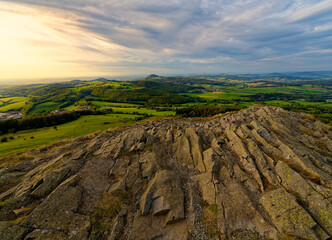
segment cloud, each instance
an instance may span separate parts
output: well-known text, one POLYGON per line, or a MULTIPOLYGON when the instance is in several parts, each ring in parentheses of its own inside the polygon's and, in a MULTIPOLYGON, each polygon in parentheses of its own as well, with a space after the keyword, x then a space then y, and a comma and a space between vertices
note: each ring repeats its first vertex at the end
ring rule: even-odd
POLYGON ((166 1, 132 0, 114 0, 110 1, 98 0, 59 0, 55 1, 33 0, 15 0, 13 1, 0 1, 0 11, 2 22, 10 20, 9 14, 23 16, 38 23, 35 28, 25 32, 36 34, 23 41, 21 36, 9 36, 15 39, 24 42, 25 46, 35 46, 34 50, 49 60, 77 65, 83 64, 85 70, 91 74, 147 74, 157 69, 165 73, 179 72, 188 73, 208 70, 212 72, 238 72, 294 70, 298 69, 329 70, 332 66, 325 61, 332 62, 331 45, 332 28, 331 1, 301 0, 291 1, 287 0, 271 1, 249 0, 174 0, 166 1), (7 7, 15 2, 15 8, 7 7), (52 45, 58 46, 54 50, 50 50, 52 45), (321 55, 324 62, 319 65, 321 55), (50 58, 44 55, 55 55, 50 58))
POLYGON ((0 6, 0 71, 3 75, 0 77, 8 79, 15 78, 62 77, 77 76, 93 76, 107 74, 111 74, 118 75, 123 73, 117 72, 117 68, 111 68, 112 63, 116 65, 122 62, 134 62, 138 63, 142 60, 134 53, 130 49, 110 41, 102 35, 83 28, 78 16, 74 13, 67 11, 45 7, 38 7, 13 3, 7 3, 0 6))
POLYGON ((324 20, 327 15, 330 20, 332 19, 331 13, 332 9, 332 2, 329 0, 323 0, 325 1, 320 1, 316 3, 306 5, 297 9, 289 16, 289 20, 292 22, 307 21, 311 21, 315 19, 320 19, 324 18, 324 20))

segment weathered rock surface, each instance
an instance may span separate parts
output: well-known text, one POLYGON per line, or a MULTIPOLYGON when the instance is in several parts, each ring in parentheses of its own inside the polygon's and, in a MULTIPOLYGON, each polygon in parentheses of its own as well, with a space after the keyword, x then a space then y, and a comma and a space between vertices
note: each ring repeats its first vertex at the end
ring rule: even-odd
POLYGON ((120 130, 96 134, 25 153, 31 159, 0 170, 0 183, 7 186, 0 187, 0 239, 146 239, 279 239, 283 237, 325 240, 332 237, 332 128, 303 114, 297 114, 274 107, 255 106, 235 114, 203 120, 168 119, 136 125, 120 130))
POLYGON ((28 229, 14 224, 7 221, 1 221, 0 224, 0 239, 8 239, 17 240, 24 239, 24 238, 27 234, 29 231, 28 229))
POLYGON ((145 191, 141 197, 140 202, 140 209, 143 216, 151 213, 154 215, 166 215, 165 220, 165 224, 173 223, 180 220, 184 218, 184 196, 181 187, 181 179, 175 172, 167 170, 163 170, 156 173, 155 177, 150 181, 145 191))

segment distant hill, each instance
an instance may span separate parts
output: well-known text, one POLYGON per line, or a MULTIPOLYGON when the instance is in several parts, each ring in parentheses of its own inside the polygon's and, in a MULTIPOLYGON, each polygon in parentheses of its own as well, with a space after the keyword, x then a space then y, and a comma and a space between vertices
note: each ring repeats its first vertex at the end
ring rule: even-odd
POLYGON ((161 77, 155 74, 152 74, 148 76, 144 79, 149 79, 161 77))
POLYGON ((272 73, 269 75, 276 76, 291 76, 301 78, 332 78, 332 71, 315 71, 311 72, 310 71, 306 72, 299 72, 281 73, 272 73))
POLYGON ((255 79, 263 79, 280 78, 285 81, 289 81, 300 80, 307 81, 319 79, 321 80, 325 78, 331 79, 332 77, 332 71, 309 71, 305 72, 278 72, 270 73, 258 74, 260 73, 254 74, 226 74, 204 75, 198 75, 194 77, 213 77, 211 78, 222 77, 228 79, 252 80, 255 79))

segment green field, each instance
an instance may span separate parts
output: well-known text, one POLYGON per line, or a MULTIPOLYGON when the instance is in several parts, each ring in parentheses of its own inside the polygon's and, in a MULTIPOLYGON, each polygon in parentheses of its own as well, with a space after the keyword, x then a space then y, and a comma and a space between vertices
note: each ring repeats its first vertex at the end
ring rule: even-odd
POLYGON ((134 113, 147 114, 155 116, 174 116, 175 114, 175 112, 173 111, 159 111, 142 108, 138 109, 139 108, 123 108, 115 107, 117 108, 112 108, 114 112, 130 113, 134 113))
POLYGON ((0 112, 12 111, 13 110, 18 110, 22 109, 25 105, 27 101, 27 98, 25 97, 12 97, 10 98, 0 98, 0 112))
POLYGON ((138 104, 122 103, 114 103, 110 102, 96 101, 91 101, 91 104, 98 107, 106 106, 107 107, 136 107, 140 106, 138 104))
MULTIPOLYGON (((137 108, 141 105, 136 104, 124 103, 117 103, 98 101, 91 101, 91 105, 98 107, 103 107, 112 108, 114 112, 117 112, 129 114, 133 114, 137 113, 142 114, 146 114, 156 116, 173 116, 175 115, 175 111, 160 111, 143 108, 137 108)), ((72 105, 67 107, 64 110, 73 111, 79 108, 79 107, 72 105)))
POLYGON ((103 107, 103 106, 107 107, 111 107, 115 112, 130 113, 149 114, 149 115, 158 116, 174 116, 176 112, 172 111, 160 111, 152 110, 144 108, 137 108, 141 105, 136 104, 126 103, 117 103, 98 101, 91 101, 91 104, 98 107, 103 107))
POLYGON ((73 111, 78 109, 78 107, 79 106, 71 105, 63 109, 69 111, 73 111))
POLYGON ((14 139, 11 139, 7 142, 0 143, 0 156, 26 151, 27 150, 36 148, 40 146, 49 144, 53 142, 65 139, 69 139, 93 133, 99 130, 102 131, 109 129, 123 126, 132 124, 135 122, 135 118, 140 116, 135 115, 123 114, 113 114, 102 116, 103 115, 84 116, 75 121, 56 126, 58 127, 56 131, 53 127, 51 127, 33 130, 20 131, 14 134, 7 134, 0 137, 8 137, 6 138, 14 137, 14 139))
POLYGON ((208 92, 204 93, 194 94, 195 93, 185 94, 194 97, 199 97, 207 99, 207 100, 220 99, 230 100, 235 99, 246 99, 245 95, 250 95, 249 93, 245 92, 241 93, 243 92, 208 92))
POLYGON ((47 102, 36 105, 30 113, 32 114, 35 113, 46 112, 50 112, 57 108, 60 104, 55 102, 49 101, 51 102, 47 102))
POLYGON ((88 89, 92 87, 101 87, 99 86, 106 87, 110 87, 114 89, 123 88, 133 89, 132 85, 125 82, 105 82, 99 81, 95 80, 97 81, 92 81, 86 82, 83 84, 76 85, 75 87, 69 89, 74 93, 75 93, 82 90, 88 89))
MULTIPOLYGON (((224 99, 228 100, 237 99, 246 99, 251 95, 259 93, 272 94, 299 94, 314 95, 327 93, 332 91, 326 88, 320 88, 320 86, 310 85, 311 86, 305 85, 303 86, 299 86, 277 87, 251 87, 245 86, 247 87, 240 86, 228 87, 222 88, 224 87, 217 87, 226 90, 223 92, 214 92, 192 93, 186 93, 185 95, 193 97, 199 97, 204 98, 209 100, 218 99, 224 99)), ((202 85, 210 88, 214 88, 211 86, 202 85)))
POLYGON ((0 98, 0 104, 5 102, 10 103, 16 103, 21 102, 27 100, 27 98, 25 97, 12 97, 8 98, 0 98))

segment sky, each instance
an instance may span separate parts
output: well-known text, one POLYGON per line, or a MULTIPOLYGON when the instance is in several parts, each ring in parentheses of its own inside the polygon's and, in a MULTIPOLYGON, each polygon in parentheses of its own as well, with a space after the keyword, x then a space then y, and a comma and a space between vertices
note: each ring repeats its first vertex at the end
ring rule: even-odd
POLYGON ((0 0, 0 82, 25 81, 40 79, 52 79, 102 77, 112 77, 155 74, 166 75, 184 74, 251 73, 332 70, 332 0, 167 0, 16 0, 4 1, 0 0))

